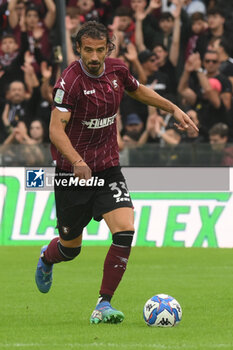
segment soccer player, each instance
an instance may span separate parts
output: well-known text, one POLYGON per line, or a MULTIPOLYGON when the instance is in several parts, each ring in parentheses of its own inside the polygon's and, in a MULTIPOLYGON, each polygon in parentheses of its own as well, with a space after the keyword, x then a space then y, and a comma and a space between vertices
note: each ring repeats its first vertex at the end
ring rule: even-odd
POLYGON ((139 83, 130 73, 122 61, 108 57, 114 46, 109 37, 107 30, 104 25, 91 21, 84 24, 79 31, 76 38, 77 49, 82 59, 73 63, 65 69, 54 88, 54 108, 51 115, 50 130, 50 137, 52 144, 52 153, 57 165, 56 171, 58 178, 61 174, 73 173, 75 177, 87 180, 94 176, 105 181, 105 187, 101 190, 94 189, 88 190, 63 190, 55 186, 55 195, 58 224, 59 238, 54 238, 49 245, 42 248, 36 272, 36 281, 38 289, 43 293, 47 293, 51 287, 53 265, 60 262, 71 260, 78 256, 81 250, 82 232, 92 218, 99 221, 103 218, 111 231, 113 242, 108 252, 104 263, 103 278, 96 307, 91 316, 90 323, 104 322, 115 323, 121 322, 124 318, 123 313, 113 308, 110 303, 112 297, 126 269, 134 233, 134 220, 133 207, 126 183, 119 166, 119 158, 117 141, 116 116, 123 93, 124 88, 130 96, 142 102, 165 110, 173 114, 178 123, 177 128, 184 130, 190 125, 197 130, 195 125, 189 117, 175 105, 139 83))

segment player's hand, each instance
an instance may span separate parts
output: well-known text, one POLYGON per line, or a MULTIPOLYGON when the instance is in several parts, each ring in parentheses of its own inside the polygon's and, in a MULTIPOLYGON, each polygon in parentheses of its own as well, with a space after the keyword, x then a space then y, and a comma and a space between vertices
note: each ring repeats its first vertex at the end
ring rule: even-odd
POLYGON ((199 130, 195 124, 187 114, 182 111, 182 110, 177 107, 176 107, 175 111, 173 115, 176 120, 179 122, 174 124, 178 130, 182 131, 186 131, 190 125, 195 131, 199 132, 199 130))
POLYGON ((79 177, 79 179, 83 179, 87 180, 91 178, 92 176, 92 172, 90 168, 89 169, 88 165, 83 161, 73 165, 73 170, 75 177, 79 177))

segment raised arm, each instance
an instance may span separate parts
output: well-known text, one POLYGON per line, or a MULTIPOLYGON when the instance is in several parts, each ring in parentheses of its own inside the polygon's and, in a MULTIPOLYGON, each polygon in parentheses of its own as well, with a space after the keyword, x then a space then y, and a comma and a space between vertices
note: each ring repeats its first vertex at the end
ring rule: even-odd
POLYGON ((199 53, 196 53, 192 55, 195 59, 194 63, 197 74, 198 80, 203 92, 203 94, 208 101, 216 108, 219 108, 221 105, 221 99, 219 93, 215 90, 213 90, 211 86, 208 78, 204 70, 202 69, 201 68, 201 61, 199 53))
POLYGON ((75 55, 73 51, 71 36, 71 30, 75 27, 72 24, 72 22, 69 16, 66 16, 65 20, 66 32, 66 43, 67 57, 68 65, 70 64, 77 59, 78 59, 78 56, 75 55))
POLYGON ((173 13, 174 19, 175 17, 174 24, 173 33, 172 37, 172 41, 169 53, 169 58, 174 67, 175 66, 176 66, 178 62, 179 56, 180 43, 181 29, 181 23, 180 18, 182 5, 181 0, 178 0, 177 3, 176 9, 173 13))
POLYGON ((187 102, 193 106, 196 103, 197 97, 196 93, 189 87, 189 83, 190 73, 195 70, 193 54, 192 56, 191 54, 185 64, 183 73, 181 76, 178 87, 178 91, 181 96, 185 98, 187 102))
POLYGON ((52 28, 55 22, 56 16, 56 8, 55 4, 53 0, 44 0, 45 4, 47 8, 47 12, 45 18, 44 17, 44 22, 47 28, 50 29, 52 28))
POLYGON ((19 21, 18 15, 16 9, 17 0, 10 0, 8 4, 9 18, 8 16, 10 27, 13 29, 18 25, 19 21))
POLYGON ((139 11, 135 13, 135 37, 137 50, 140 52, 146 50, 146 47, 144 43, 143 28, 143 24, 142 26, 143 20, 144 20, 146 16, 146 12, 145 11, 143 12, 139 11))
POLYGON ((80 154, 75 150, 70 141, 66 133, 65 134, 65 129, 69 121, 71 116, 71 112, 63 112, 56 108, 51 112, 51 117, 49 131, 50 140, 58 150, 73 166, 74 174, 81 179, 87 179, 91 178, 91 170, 82 158, 80 154))
POLYGON ((52 76, 52 66, 48 66, 47 62, 45 61, 43 61, 40 66, 42 77, 41 81, 41 85, 40 89, 42 97, 46 100, 51 104, 53 103, 53 100, 52 89, 50 85, 50 80, 52 76))
POLYGON ((125 54, 125 56, 130 62, 133 66, 134 71, 137 73, 138 79, 140 83, 145 84, 147 80, 147 78, 143 68, 140 62, 139 62, 137 53, 136 48, 133 43, 129 43, 127 46, 127 51, 125 54))

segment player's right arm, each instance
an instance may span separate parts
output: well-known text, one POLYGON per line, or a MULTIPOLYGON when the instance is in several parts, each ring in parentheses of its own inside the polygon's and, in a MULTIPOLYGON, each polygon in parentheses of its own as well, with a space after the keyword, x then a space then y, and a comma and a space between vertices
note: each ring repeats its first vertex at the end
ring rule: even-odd
POLYGON ((60 111, 58 108, 54 108, 51 114, 51 117, 49 129, 49 133, 50 139, 57 149, 73 166, 73 170, 75 175, 81 179, 87 179, 91 178, 91 170, 82 158, 79 153, 75 150, 70 141, 70 140, 65 132, 65 129, 69 121, 71 116, 71 112, 67 111, 67 112, 60 111))

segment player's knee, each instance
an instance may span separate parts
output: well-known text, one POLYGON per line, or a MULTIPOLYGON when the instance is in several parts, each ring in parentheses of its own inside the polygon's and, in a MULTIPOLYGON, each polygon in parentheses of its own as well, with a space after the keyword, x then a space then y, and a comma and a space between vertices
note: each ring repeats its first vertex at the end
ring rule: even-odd
POLYGON ((132 223, 122 223, 118 224, 115 228, 115 232, 131 231, 135 231, 134 224, 132 223))
POLYGON ((68 261, 72 260, 80 254, 81 250, 81 246, 73 248, 63 246, 59 241, 58 246, 58 248, 63 257, 65 261, 68 261))
POLYGON ((132 244, 134 232, 134 230, 126 230, 128 231, 123 231, 114 233, 113 236, 113 244, 118 245, 116 246, 130 247, 132 244))

